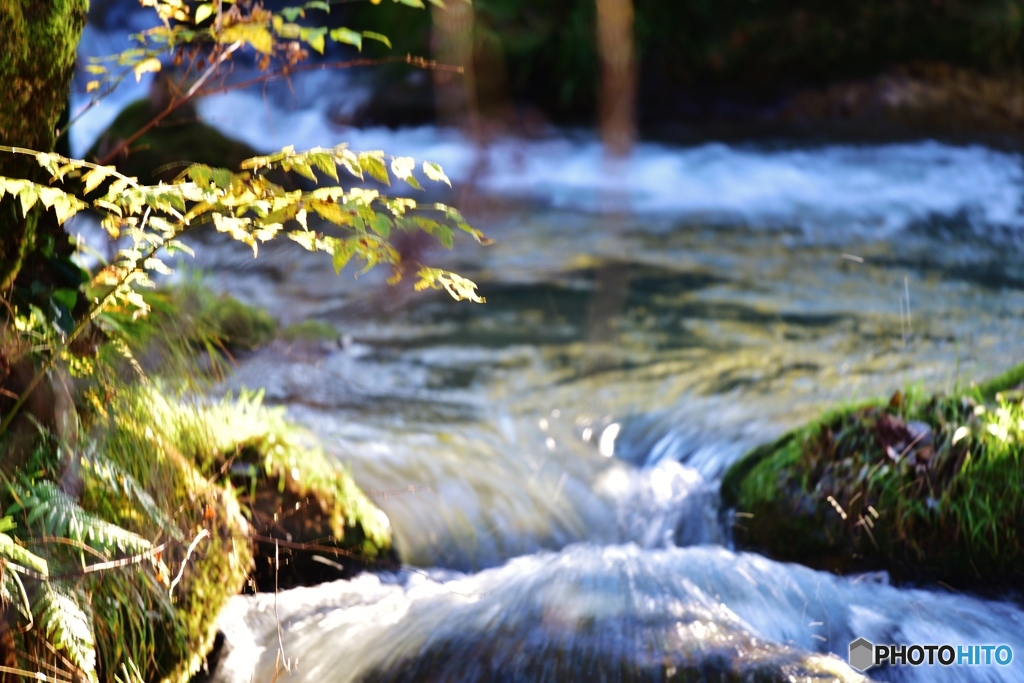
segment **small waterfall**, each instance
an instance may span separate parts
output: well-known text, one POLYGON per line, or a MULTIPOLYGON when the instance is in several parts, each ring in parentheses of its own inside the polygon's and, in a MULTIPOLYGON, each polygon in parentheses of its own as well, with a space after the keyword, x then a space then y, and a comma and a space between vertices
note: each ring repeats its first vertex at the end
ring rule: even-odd
MULTIPOLYGON (((266 595, 235 598, 220 624, 234 648, 222 661, 219 681, 271 680, 278 657, 278 628, 285 658, 296 660, 298 681, 398 680, 449 681, 515 680, 548 681, 579 680, 631 681, 705 678, 709 680, 864 680, 829 652, 845 652, 848 643, 860 636, 877 643, 1002 643, 1024 652, 1024 613, 1016 606, 952 594, 892 587, 871 578, 844 578, 709 546, 650 551, 634 545, 604 546, 584 544, 513 559, 503 566, 468 575, 435 571, 360 577, 352 581, 290 591, 277 597, 266 595), (783 671, 760 679, 768 671, 783 671)), ((946 669, 938 666, 884 670, 886 681, 1006 681, 1020 671, 1003 667, 946 669)))

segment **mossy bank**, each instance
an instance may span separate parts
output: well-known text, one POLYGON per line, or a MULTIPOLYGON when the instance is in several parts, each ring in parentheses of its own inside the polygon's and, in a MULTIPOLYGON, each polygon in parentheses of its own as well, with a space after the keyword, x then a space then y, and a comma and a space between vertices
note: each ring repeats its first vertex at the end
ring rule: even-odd
MULTIPOLYGON (((276 327, 269 315, 191 283, 146 295, 154 310, 146 320, 105 313, 101 321, 108 334, 93 354, 72 358, 51 372, 52 400, 26 403, 21 428, 9 430, 0 440, 2 483, 0 487, 0 550, 6 560, 0 566, 0 665, 30 676, 57 653, 60 662, 44 670, 59 680, 108 681, 186 681, 200 669, 215 640, 215 619, 228 598, 243 591, 273 590, 345 577, 367 568, 393 568, 396 563, 388 518, 360 491, 346 471, 320 448, 313 436, 286 421, 283 408, 264 407, 259 391, 209 400, 209 368, 230 369, 230 352, 245 352, 272 339, 276 327), (215 361, 204 365, 198 361, 204 354, 215 361)), ((0 388, 12 389, 20 374, 0 375, 0 388)), ((6 363, 20 347, 10 341, 1 356, 6 363)), ((0 395, 0 412, 7 414, 12 400, 0 395)))
POLYGON ((1019 534, 1024 525, 1024 411, 1021 400, 1024 366, 1019 366, 1000 377, 965 391, 933 395, 912 391, 881 400, 831 411, 819 419, 747 454, 730 469, 722 484, 723 503, 733 509, 736 545, 765 552, 775 558, 841 572, 885 569, 897 580, 940 581, 959 587, 990 588, 1018 584, 1024 576, 1024 549, 1019 534))

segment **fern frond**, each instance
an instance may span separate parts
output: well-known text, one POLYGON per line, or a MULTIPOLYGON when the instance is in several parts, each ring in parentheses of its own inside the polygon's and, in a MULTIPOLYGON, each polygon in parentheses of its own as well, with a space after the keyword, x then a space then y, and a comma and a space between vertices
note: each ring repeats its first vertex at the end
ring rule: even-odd
POLYGON ((126 469, 94 448, 82 454, 82 466, 88 469, 89 473, 105 485, 111 491, 137 503, 149 518, 153 522, 177 540, 182 540, 184 536, 178 526, 174 524, 146 490, 126 469))
POLYGON ((31 604, 24 586, 18 574, 12 570, 11 572, 4 562, 0 567, 0 603, 7 605, 15 605, 18 611, 28 622, 31 627, 32 621, 31 604))
POLYGON ((48 641, 56 648, 65 652, 70 660, 89 681, 97 682, 95 637, 93 630, 93 618, 88 604, 79 593, 59 583, 47 581, 42 583, 35 605, 38 623, 48 641))
POLYGON ((151 544, 147 539, 104 520, 84 510, 53 481, 37 480, 15 487, 21 502, 11 509, 24 511, 28 525, 39 525, 44 534, 61 538, 65 538, 85 544, 109 557, 113 552, 140 553, 151 549, 151 544))

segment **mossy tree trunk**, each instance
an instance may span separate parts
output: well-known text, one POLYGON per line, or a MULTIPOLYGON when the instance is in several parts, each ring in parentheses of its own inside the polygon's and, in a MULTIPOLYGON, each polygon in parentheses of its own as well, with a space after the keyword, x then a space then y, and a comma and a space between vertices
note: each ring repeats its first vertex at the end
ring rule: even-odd
MULTIPOLYGON (((0 0, 0 82, 4 95, 0 100, 0 142, 6 145, 24 147, 40 151, 52 151, 55 145, 57 123, 67 104, 77 47, 86 18, 89 0, 0 0)), ((49 251, 51 256, 65 254, 69 249, 68 240, 53 216, 37 208, 24 217, 19 203, 8 196, 0 201, 0 291, 7 292, 21 271, 24 277, 47 279, 43 272, 35 272, 43 262, 33 257, 41 250, 49 251)), ((0 153, 0 176, 23 178, 45 183, 48 179, 31 156, 0 153)))

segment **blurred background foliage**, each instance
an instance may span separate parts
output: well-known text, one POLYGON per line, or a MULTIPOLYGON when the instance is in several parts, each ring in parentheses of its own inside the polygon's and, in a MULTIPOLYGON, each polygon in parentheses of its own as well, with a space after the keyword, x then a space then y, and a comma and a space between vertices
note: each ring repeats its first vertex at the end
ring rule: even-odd
MULTIPOLYGON (((1021 34, 1024 4, 1018 0, 683 0, 675 2, 636 0, 635 36, 638 61, 640 123, 693 113, 695 98, 727 99, 757 107, 773 103, 797 91, 846 80, 870 78, 890 68, 925 63, 941 63, 990 75, 1018 74, 1022 65, 1021 34)), ((594 33, 595 3, 589 0, 475 0, 473 38, 478 82, 508 89, 506 95, 519 106, 537 107, 556 123, 593 123, 599 83, 594 33)), ((392 35, 395 53, 431 55, 431 13, 412 12, 398 3, 356 4, 333 12, 351 24, 392 35)), ((408 67, 393 65, 381 71, 393 82, 408 72, 408 67)), ((385 54, 383 46, 366 47, 367 54, 385 54)), ((494 97, 482 96, 481 108, 494 97)))

